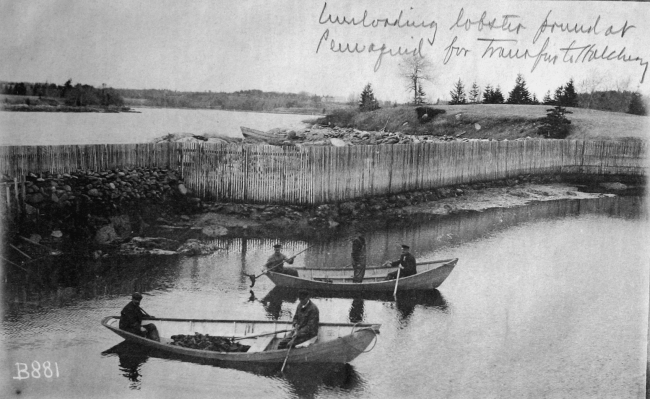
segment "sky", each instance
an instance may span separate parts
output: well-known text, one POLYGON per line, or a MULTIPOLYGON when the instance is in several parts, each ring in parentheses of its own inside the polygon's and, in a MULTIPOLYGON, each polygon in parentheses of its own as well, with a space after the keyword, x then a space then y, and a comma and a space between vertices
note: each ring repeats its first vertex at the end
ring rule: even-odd
POLYGON ((650 2, 530 1, 342 1, 338 0, 320 1, 136 1, 130 0, 90 1, 51 0, 22 2, 0 0, 0 80, 62 83, 71 78, 73 82, 122 88, 226 92, 253 89, 345 97, 358 93, 370 82, 378 99, 405 103, 410 97, 398 67, 406 51, 430 60, 432 80, 424 83, 424 90, 430 101, 449 99, 449 92, 460 78, 468 92, 471 84, 499 86, 505 95, 513 86, 518 73, 523 75, 529 89, 541 100, 545 93, 573 79, 579 92, 589 88, 637 90, 650 96, 650 73, 645 73, 650 59, 650 2))

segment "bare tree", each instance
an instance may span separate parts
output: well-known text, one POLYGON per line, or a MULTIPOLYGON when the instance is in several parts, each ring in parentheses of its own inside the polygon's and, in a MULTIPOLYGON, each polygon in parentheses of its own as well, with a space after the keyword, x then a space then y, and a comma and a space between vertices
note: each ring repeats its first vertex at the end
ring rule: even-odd
POLYGON ((605 79, 603 75, 598 75, 595 71, 591 71, 588 77, 581 81, 579 86, 581 91, 589 94, 589 99, 587 105, 586 103, 586 108, 590 108, 592 100, 594 94, 603 83, 605 79))
POLYGON ((347 100, 346 103, 353 106, 357 105, 357 94, 353 92, 347 96, 347 100))
POLYGON ((413 93, 414 104, 418 105, 422 104, 424 100, 423 96, 424 92, 422 88, 421 88, 423 81, 433 81, 433 65, 426 57, 419 55, 411 55, 403 58, 399 65, 400 76, 405 80, 407 90, 413 93))

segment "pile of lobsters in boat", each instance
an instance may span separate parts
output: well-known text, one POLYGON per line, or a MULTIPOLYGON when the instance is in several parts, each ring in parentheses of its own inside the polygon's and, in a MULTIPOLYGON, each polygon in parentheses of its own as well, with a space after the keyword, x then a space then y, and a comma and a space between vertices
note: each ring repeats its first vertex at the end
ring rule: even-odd
POLYGON ((171 338, 174 341, 169 344, 187 348, 223 352, 246 352, 251 347, 235 342, 229 338, 218 336, 211 336, 208 334, 201 334, 197 332, 195 335, 172 335, 171 338))

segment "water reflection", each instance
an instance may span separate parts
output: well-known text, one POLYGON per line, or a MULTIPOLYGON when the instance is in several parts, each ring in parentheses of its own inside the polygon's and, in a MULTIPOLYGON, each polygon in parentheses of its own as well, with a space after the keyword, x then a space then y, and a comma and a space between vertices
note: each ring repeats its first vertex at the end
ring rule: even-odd
MULTIPOLYGON (((260 300, 257 300, 263 305, 268 317, 272 320, 277 320, 284 316, 288 316, 292 313, 282 310, 282 304, 285 303, 294 304, 298 299, 298 290, 284 289, 276 287, 272 290, 260 300)), ((251 297, 256 299, 252 290, 251 291, 251 297)))
POLYGON ((178 256, 166 257, 155 256, 129 257, 116 256, 94 260, 85 257, 63 256, 56 256, 28 264, 29 272, 10 270, 5 275, 9 289, 4 291, 4 299, 9 305, 21 303, 39 306, 62 306, 79 299, 88 299, 128 294, 134 291, 145 292, 155 289, 166 290, 177 277, 178 256))
POLYGON ((366 382, 351 364, 288 364, 282 373, 280 364, 253 363, 245 363, 191 358, 154 349, 146 348, 134 343, 124 341, 102 352, 102 356, 106 357, 117 356, 119 372, 128 380, 130 389, 139 390, 145 377, 141 372, 143 364, 147 362, 150 357, 174 361, 179 361, 214 367, 234 369, 273 379, 281 380, 291 394, 301 398, 314 398, 321 388, 334 389, 345 392, 363 391, 366 382))
POLYGON ((103 352, 102 351, 102 356, 117 356, 119 360, 118 367, 122 373, 121 375, 125 377, 130 381, 129 385, 129 389, 140 390, 142 376, 141 371, 141 367, 149 358, 148 349, 137 344, 126 341, 123 342, 103 352))
MULTIPOLYGON (((397 310, 400 321, 407 322, 417 306, 436 309, 442 312, 448 312, 448 304, 438 289, 422 290, 399 292, 395 298, 391 293, 359 292, 341 292, 311 291, 311 297, 315 299, 320 298, 332 298, 351 299, 348 315, 349 322, 356 323, 365 321, 365 301, 375 301, 384 303, 397 310)), ((257 301, 262 304, 269 318, 275 320, 291 314, 282 310, 283 303, 294 304, 298 299, 298 290, 290 288, 276 286, 260 300, 255 295, 254 291, 250 291, 251 295, 249 301, 257 301)))

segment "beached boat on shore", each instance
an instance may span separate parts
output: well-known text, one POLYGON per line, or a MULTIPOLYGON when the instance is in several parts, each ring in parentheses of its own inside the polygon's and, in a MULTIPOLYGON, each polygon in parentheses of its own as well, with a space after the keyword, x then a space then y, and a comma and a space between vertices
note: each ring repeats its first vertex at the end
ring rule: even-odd
POLYGON ((156 324, 161 339, 160 343, 119 329, 119 316, 109 316, 102 319, 102 325, 128 341, 158 350, 196 360, 261 363, 283 363, 286 357, 288 363, 347 363, 366 351, 367 347, 376 339, 380 324, 320 323, 319 333, 315 342, 303 347, 298 346, 290 350, 277 348, 278 344, 292 329, 292 321, 215 320, 159 318, 145 321, 156 324), (250 346, 246 352, 221 352, 189 348, 172 344, 174 335, 193 335, 198 334, 230 338, 243 345, 250 346))
POLYGON ((266 144, 278 146, 286 145, 284 137, 279 137, 273 134, 258 130, 241 126, 240 127, 245 142, 262 144, 266 144))
MULTIPOLYGON (((353 269, 313 268, 294 268, 299 274, 295 276, 268 271, 267 275, 276 286, 319 291, 331 291, 352 292, 356 291, 393 292, 395 288, 395 280, 385 280, 386 275, 390 272, 397 270, 397 267, 367 267, 364 278, 362 283, 352 283, 353 269)), ((459 259, 440 260, 417 263, 417 274, 399 279, 398 291, 419 290, 426 290, 436 288, 442 284, 452 271, 459 259)))

